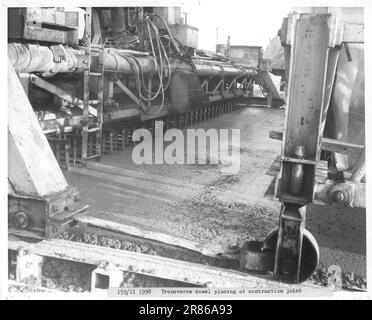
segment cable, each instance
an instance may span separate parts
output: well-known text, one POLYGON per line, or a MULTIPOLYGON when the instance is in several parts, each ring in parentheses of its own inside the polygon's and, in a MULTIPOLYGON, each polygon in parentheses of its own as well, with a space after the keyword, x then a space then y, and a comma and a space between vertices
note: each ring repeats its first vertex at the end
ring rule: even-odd
MULTIPOLYGON (((144 112, 151 115, 155 115, 160 113, 164 106, 165 95, 164 92, 165 91, 163 83, 163 64, 162 49, 166 56, 165 48, 160 45, 158 29, 156 27, 148 17, 146 17, 147 26, 152 52, 156 62, 157 61, 151 33, 150 26, 156 38, 158 48, 159 60, 159 64, 157 69, 158 73, 159 81, 159 87, 157 91, 154 96, 148 99, 142 95, 141 88, 139 88, 139 92, 140 98, 146 101, 152 101, 156 99, 160 92, 162 96, 162 100, 160 108, 155 112, 150 112, 147 110, 144 112)), ((152 94, 154 93, 145 86, 142 70, 141 70, 141 78, 143 86, 146 92, 152 94)), ((135 75, 139 78, 138 74, 135 75)), ((167 58, 167 64, 169 61, 167 58)))
MULTIPOLYGON (((159 31, 154 23, 147 14, 146 16, 147 31, 149 38, 151 52, 154 58, 155 64, 159 81, 159 85, 155 93, 147 87, 141 65, 136 57, 131 55, 121 55, 128 63, 133 71, 138 93, 138 98, 140 106, 145 113, 151 115, 155 115, 161 112, 164 106, 165 98, 165 91, 169 88, 171 80, 172 71, 168 55, 162 42, 159 31), (161 93, 161 106, 154 112, 150 112, 142 103, 142 101, 149 102, 154 101, 161 93), (164 69, 166 63, 167 72, 166 83, 164 80, 164 69), (142 92, 142 90, 149 95, 149 97, 145 97, 142 92), (155 50, 154 39, 156 42, 157 50, 155 50)), ((164 19, 158 16, 167 29, 170 38, 177 52, 180 54, 179 49, 164 19)))
POLYGON ((175 41, 171 31, 170 31, 169 27, 167 23, 164 19, 164 18, 156 14, 149 14, 152 16, 156 17, 161 20, 161 21, 165 27, 172 43, 175 49, 179 56, 180 55, 181 55, 179 48, 176 42, 175 41))
MULTIPOLYGON (((157 40, 158 46, 160 45, 161 48, 163 52, 165 58, 166 64, 167 62, 168 76, 167 83, 165 86, 164 90, 167 90, 170 84, 171 76, 171 67, 169 59, 163 44, 159 36, 157 40)), ((156 31, 158 29, 156 27, 150 19, 149 21, 154 29, 155 27, 156 31)), ((159 34, 158 32, 155 34, 159 34)), ((163 70, 163 69, 164 68, 160 69, 163 70)))

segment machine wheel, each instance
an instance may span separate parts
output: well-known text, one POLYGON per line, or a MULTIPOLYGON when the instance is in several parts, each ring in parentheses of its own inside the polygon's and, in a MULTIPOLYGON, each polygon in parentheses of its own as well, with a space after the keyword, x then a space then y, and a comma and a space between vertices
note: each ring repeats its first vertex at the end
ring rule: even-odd
MULTIPOLYGON (((302 282, 308 279, 315 271, 318 265, 319 261, 319 248, 316 240, 312 234, 308 230, 304 229, 303 234, 303 241, 301 257, 301 263, 300 270, 299 281, 302 282)), ((275 251, 278 237, 278 229, 273 229, 267 236, 264 242, 263 246, 263 250, 275 251)))

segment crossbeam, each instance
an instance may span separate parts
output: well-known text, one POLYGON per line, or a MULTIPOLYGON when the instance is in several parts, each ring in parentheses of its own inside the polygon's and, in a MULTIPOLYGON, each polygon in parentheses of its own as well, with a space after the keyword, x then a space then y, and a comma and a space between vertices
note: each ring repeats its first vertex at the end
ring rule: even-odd
MULTIPOLYGON (((52 84, 37 76, 31 73, 30 77, 30 81, 34 84, 43 89, 55 95, 73 105, 81 109, 82 111, 84 108, 84 102, 76 97, 73 96, 63 90, 52 84)), ((94 107, 90 106, 89 107, 89 113, 95 117, 97 117, 97 111, 94 107)))
MULTIPOLYGON (((268 288, 272 287, 279 288, 293 288, 293 285, 284 284, 271 280, 269 275, 252 275, 247 273, 194 263, 167 258, 128 251, 109 248, 57 239, 45 240, 38 243, 29 243, 21 240, 13 236, 9 236, 8 248, 11 250, 17 250, 21 248, 33 254, 61 259, 99 266, 104 261, 111 263, 116 268, 128 272, 132 272, 144 275, 188 283, 194 285, 205 286, 219 288, 258 288, 268 288)), ((297 287, 320 288, 308 283, 297 287)))

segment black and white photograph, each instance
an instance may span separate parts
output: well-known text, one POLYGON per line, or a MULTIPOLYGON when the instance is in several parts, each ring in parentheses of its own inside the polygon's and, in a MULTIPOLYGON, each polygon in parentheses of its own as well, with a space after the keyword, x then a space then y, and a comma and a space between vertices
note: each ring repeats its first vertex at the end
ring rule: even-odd
POLYGON ((3 78, 2 156, 1 287, 1 299, 138 299, 144 303, 134 311, 140 320, 142 315, 159 315, 176 319, 183 314, 195 319, 200 315, 231 315, 237 313, 229 299, 371 299, 367 284, 368 240, 366 177, 368 118, 371 82, 371 4, 367 1, 262 1, 154 0, 147 1, 17 1, 2 3, 1 74, 3 78), (185 304, 181 310, 165 303, 174 299, 200 299, 217 300, 211 305, 185 304), (165 300, 162 307, 146 304, 146 299, 165 300))

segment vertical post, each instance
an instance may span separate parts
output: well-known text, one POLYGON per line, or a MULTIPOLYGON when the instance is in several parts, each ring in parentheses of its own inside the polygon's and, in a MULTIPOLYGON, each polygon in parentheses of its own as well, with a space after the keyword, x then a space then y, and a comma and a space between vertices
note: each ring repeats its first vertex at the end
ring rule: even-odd
POLYGON ((98 155, 97 161, 98 159, 99 161, 102 153, 102 140, 103 118, 103 114, 104 96, 104 92, 103 88, 104 84, 104 63, 105 55, 104 44, 102 43, 100 48, 99 57, 99 69, 100 77, 98 81, 98 87, 97 98, 98 102, 97 107, 97 126, 99 129, 96 133, 96 152, 98 155))
POLYGON ((84 76, 83 85, 83 99, 84 103, 83 116, 82 123, 83 121, 82 140, 82 162, 85 166, 87 161, 88 155, 88 137, 89 107, 89 84, 90 62, 90 56, 91 34, 91 17, 92 11, 91 7, 87 7, 85 17, 85 34, 84 38, 87 46, 86 53, 88 56, 88 66, 84 71, 83 78, 84 76))
POLYGON ((299 282, 301 273, 301 257, 305 218, 305 209, 307 204, 312 202, 314 194, 314 181, 316 174, 316 165, 320 158, 320 140, 323 133, 323 120, 325 120, 330 98, 338 55, 336 45, 340 44, 339 38, 341 25, 336 17, 325 14, 310 14, 291 15, 284 21, 281 33, 281 42, 285 46, 286 64, 286 76, 288 70, 288 87, 286 115, 283 140, 281 166, 276 188, 276 195, 282 203, 282 209, 279 221, 279 228, 274 271, 277 278, 292 282, 299 282), (299 155, 300 148, 305 151, 299 155))
POLYGON ((229 58, 230 56, 230 49, 231 51, 230 42, 230 36, 228 36, 227 39, 227 44, 226 57, 229 58))
POLYGON ((218 39, 218 25, 216 28, 216 53, 219 53, 217 52, 218 50, 217 51, 218 39))

